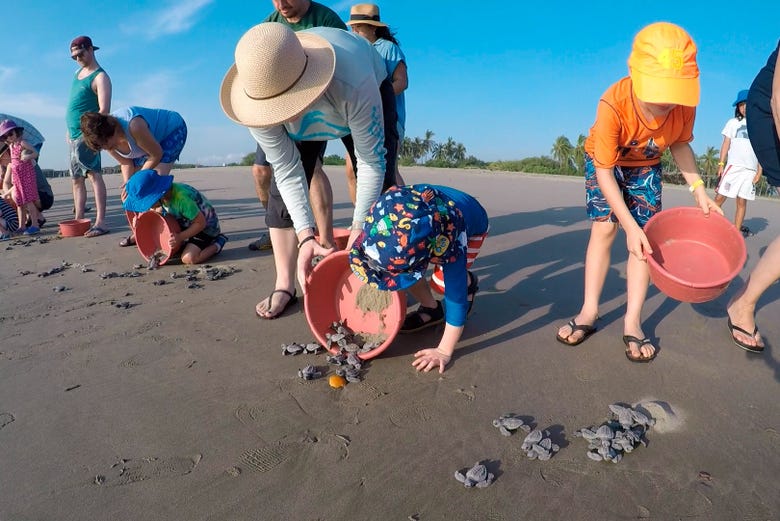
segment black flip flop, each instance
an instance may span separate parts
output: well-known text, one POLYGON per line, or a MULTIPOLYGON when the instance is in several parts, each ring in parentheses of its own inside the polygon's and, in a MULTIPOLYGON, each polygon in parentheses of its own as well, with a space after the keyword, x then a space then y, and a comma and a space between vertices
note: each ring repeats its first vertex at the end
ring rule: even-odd
POLYGON ((752 334, 740 327, 733 324, 729 317, 728 322, 728 327, 733 343, 744 350, 753 353, 761 353, 765 350, 763 346, 754 346, 744 343, 733 336, 735 331, 742 333, 746 336, 751 336, 754 338, 758 331, 757 325, 752 334))
POLYGON ((264 316, 256 312, 257 316, 264 319, 271 320, 279 317, 286 312, 289 307, 294 304, 298 301, 297 290, 294 290, 291 294, 288 290, 276 289, 269 294, 268 301, 270 307, 272 298, 275 293, 283 293, 289 296, 288 301, 284 304, 282 308, 276 315, 269 317, 264 316))
POLYGON ((469 271, 467 272, 471 279, 471 282, 468 286, 467 290, 467 294, 471 299, 468 306, 467 315, 471 313, 475 298, 476 294, 479 289, 478 283, 479 281, 477 276, 473 272, 469 271))
POLYGON ((567 341, 565 337, 561 337, 558 333, 556 336, 557 341, 569 346, 576 346, 582 343, 590 336, 597 331, 597 326, 593 325, 580 325, 576 323, 573 317, 567 324, 571 329, 571 333, 567 336, 572 336, 577 331, 582 331, 584 335, 574 342, 567 341))
POLYGON ((635 342, 638 346, 636 350, 641 350, 642 345, 651 344, 652 346, 652 341, 647 337, 640 339, 631 335, 625 335, 621 338, 626 347, 625 354, 628 360, 635 363, 647 363, 656 358, 658 351, 657 347, 653 345, 654 349, 653 354, 647 357, 642 356, 640 351, 640 357, 635 357, 631 356, 630 344, 635 342))
POLYGON ((444 322, 444 313, 441 301, 437 301, 436 307, 430 308, 429 307, 419 306, 417 310, 407 315, 399 331, 401 333, 412 333, 444 322), (423 313, 430 317, 427 321, 422 318, 423 313))

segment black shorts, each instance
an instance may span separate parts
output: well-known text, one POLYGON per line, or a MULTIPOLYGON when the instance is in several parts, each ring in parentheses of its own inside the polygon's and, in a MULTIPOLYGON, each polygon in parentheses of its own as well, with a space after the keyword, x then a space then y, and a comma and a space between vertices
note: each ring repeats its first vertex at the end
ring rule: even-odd
POLYGON ((260 166, 270 166, 270 163, 267 161, 265 153, 262 149, 259 144, 257 144, 255 156, 254 164, 260 166))
POLYGON ((53 195, 46 192, 39 191, 40 209, 42 211, 48 210, 52 207, 54 200, 53 195))
POLYGON ((214 243, 217 238, 204 233, 205 232, 200 232, 187 240, 185 246, 188 244, 192 244, 198 247, 201 251, 214 243))
POLYGON ((780 186, 780 142, 772 113, 769 104, 769 99, 751 88, 746 108, 750 117, 747 120, 747 127, 750 143, 763 170, 763 174, 771 186, 780 186))
MULTIPOLYGON (((395 184, 395 174, 397 161, 399 142, 399 138, 397 126, 397 118, 396 97, 390 80, 385 79, 380 86, 380 92, 382 101, 384 124, 384 133, 385 139, 384 144, 386 151, 385 161, 386 165, 385 173, 382 190, 384 192, 395 184)), ((357 177, 357 161, 354 150, 354 142, 350 134, 341 139, 350 158, 353 166, 354 175, 357 177)))
MULTIPOLYGON (((275 176, 272 176, 269 192, 268 207, 267 205, 265 222, 267 227, 272 228, 293 228, 293 222, 282 198, 276 183, 275 176)), ((313 175, 317 160, 323 161, 327 143, 326 141, 304 141, 295 143, 299 151, 306 178, 307 186, 310 185, 313 175)))

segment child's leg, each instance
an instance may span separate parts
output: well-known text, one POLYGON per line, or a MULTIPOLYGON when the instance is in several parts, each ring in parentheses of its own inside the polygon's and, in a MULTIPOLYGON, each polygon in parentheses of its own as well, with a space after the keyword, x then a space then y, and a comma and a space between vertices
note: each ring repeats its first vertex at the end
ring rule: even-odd
POLYGON ((31 225, 36 227, 38 226, 38 222, 40 218, 40 213, 37 208, 34 202, 30 202, 25 205, 28 214, 31 220, 31 225))
POLYGON ((181 255, 182 263, 191 265, 196 264, 201 264, 221 251, 227 241, 227 237, 221 234, 214 240, 214 242, 202 248, 197 244, 191 242, 186 245, 181 255))
MULTIPOLYGON (((627 265, 627 303, 626 314, 624 318, 624 334, 633 336, 639 339, 645 338, 641 325, 641 315, 649 284, 649 269, 646 261, 640 260, 634 254, 629 254, 627 265)), ((648 358, 656 351, 651 343, 642 344, 641 348, 633 341, 629 347, 634 358, 640 357, 648 358)))
MULTIPOLYGON (((593 325, 598 317, 598 311, 599 301, 611 260, 611 247, 617 234, 617 224, 610 222, 593 222, 589 241, 586 252, 585 265, 585 283, 583 305, 578 315, 573 319, 577 325, 593 325)), ((571 326, 567 324, 559 329, 558 336, 570 343, 578 341, 586 333, 580 330, 572 331, 571 326)))
POLYGON ((19 231, 21 231, 25 228, 25 224, 27 221, 27 216, 26 205, 20 203, 17 207, 17 214, 19 221, 19 231))
POLYGON ((719 193, 716 193, 716 195, 714 201, 719 207, 722 207, 722 205, 725 201, 727 197, 719 193))
POLYGON ((741 230, 744 220, 746 214, 747 200, 741 197, 736 197, 736 207, 735 218, 734 222, 737 229, 741 230))
POLYGON ((429 286, 424 278, 422 278, 406 290, 419 302, 421 306, 429 308, 435 308, 437 304, 430 287, 429 286))

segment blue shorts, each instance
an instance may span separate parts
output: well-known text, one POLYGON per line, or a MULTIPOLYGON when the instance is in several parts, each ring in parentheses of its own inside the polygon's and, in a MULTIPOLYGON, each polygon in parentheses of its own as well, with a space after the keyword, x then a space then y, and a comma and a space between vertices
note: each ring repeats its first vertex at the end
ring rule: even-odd
MULTIPOLYGON (((643 228, 649 219, 662 208, 662 172, 660 163, 655 165, 636 167, 628 167, 614 166, 613 171, 615 179, 622 193, 627 207, 637 223, 643 228)), ((586 207, 589 218, 595 222, 619 222, 598 185, 592 158, 586 155, 586 207)))
MULTIPOLYGON (((187 136, 187 129, 186 125, 183 121, 182 124, 173 131, 160 142, 162 150, 162 157, 159 163, 170 164, 178 160, 181 152, 186 142, 187 136)), ((148 156, 142 156, 133 160, 136 167, 142 166, 146 160, 148 156)))

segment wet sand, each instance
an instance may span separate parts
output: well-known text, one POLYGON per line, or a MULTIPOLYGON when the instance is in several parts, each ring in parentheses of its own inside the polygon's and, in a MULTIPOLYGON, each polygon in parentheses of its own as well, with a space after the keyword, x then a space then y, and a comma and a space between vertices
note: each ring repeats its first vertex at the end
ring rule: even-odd
MULTIPOLYGON (((491 216, 491 232, 474 267, 480 279, 480 292, 453 361, 445 374, 416 374, 411 365, 413 351, 436 344, 441 328, 399 337, 389 349, 368 364, 364 380, 334 391, 325 378, 304 382, 296 372, 306 365, 327 366, 323 355, 281 356, 281 343, 312 340, 300 303, 275 321, 257 319, 253 306, 273 289, 273 255, 246 249, 264 225, 248 167, 175 170, 176 179, 201 189, 216 206, 230 243, 211 264, 238 270, 221 280, 199 280, 200 288, 187 289, 182 264, 170 264, 136 277, 100 278, 104 272, 127 273, 143 261, 136 249, 116 246, 128 230, 118 200, 119 176, 108 176, 110 234, 94 239, 57 239, 56 223, 71 216, 70 180, 53 180, 56 201, 40 238, 0 244, 0 519, 4 521, 61 520, 461 520, 724 519, 764 520, 780 518, 776 477, 780 469, 780 364, 775 347, 780 336, 780 283, 772 286, 760 303, 757 322, 770 345, 763 355, 747 354, 730 343, 724 306, 770 240, 780 234, 780 203, 773 199, 749 203, 746 224, 758 234, 747 239, 748 265, 725 294, 713 302, 691 305, 669 300, 651 286, 645 308, 645 331, 661 348, 653 364, 630 364, 623 355, 622 322, 625 300, 625 239, 616 240, 596 334, 574 349, 555 342, 555 330, 577 312, 582 298, 582 265, 588 232, 581 179, 424 168, 404 169, 406 181, 450 184, 477 195, 491 216), (647 434, 648 442, 616 464, 592 462, 575 430, 604 422, 612 403, 643 404, 659 421, 647 434), (491 422, 503 413, 516 413, 550 434, 561 449, 549 462, 531 461, 520 448, 525 433, 503 437, 491 422), (452 475, 478 461, 484 462, 497 479, 488 489, 466 489, 452 475), (58 274, 39 276, 64 262, 70 265, 58 274)), ((327 167, 334 189, 336 225, 348 225, 351 213, 341 167, 327 167)), ((685 188, 667 187, 665 207, 692 204, 685 188)))

